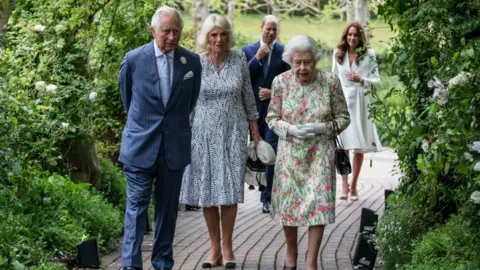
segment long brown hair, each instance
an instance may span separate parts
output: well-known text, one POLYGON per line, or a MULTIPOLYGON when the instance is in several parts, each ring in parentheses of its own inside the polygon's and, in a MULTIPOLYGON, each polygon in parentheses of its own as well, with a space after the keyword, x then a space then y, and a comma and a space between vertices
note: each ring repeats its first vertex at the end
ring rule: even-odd
POLYGON ((358 66, 360 60, 367 52, 368 48, 366 43, 365 32, 362 26, 359 21, 354 21, 348 24, 343 33, 340 41, 337 47, 336 58, 338 63, 343 63, 344 57, 348 50, 349 46, 347 42, 347 37, 349 29, 352 27, 356 28, 359 36, 359 41, 358 45, 356 49, 361 48, 361 50, 356 50, 357 57, 355 62, 358 66))

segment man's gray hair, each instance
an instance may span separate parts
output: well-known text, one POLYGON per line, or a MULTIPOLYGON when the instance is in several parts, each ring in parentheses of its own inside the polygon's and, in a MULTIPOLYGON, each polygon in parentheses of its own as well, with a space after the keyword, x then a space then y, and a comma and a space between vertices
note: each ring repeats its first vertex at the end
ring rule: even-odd
POLYGON ((161 26, 160 24, 160 20, 163 16, 167 15, 171 15, 173 14, 177 16, 180 22, 180 27, 182 31, 183 29, 184 24, 180 13, 177 9, 166 6, 161 6, 163 7, 158 8, 155 13, 152 17, 151 25, 154 29, 156 31, 161 26))
POLYGON ((317 43, 314 39, 307 35, 297 35, 292 37, 285 46, 283 55, 282 56, 282 60, 290 65, 292 64, 292 60, 293 54, 297 52, 301 52, 310 51, 314 57, 316 63, 321 57, 321 53, 319 47, 317 43))
POLYGON ((216 14, 212 14, 207 17, 203 23, 197 39, 197 46, 199 50, 203 52, 207 52, 209 48, 208 47, 208 35, 215 27, 219 27, 228 33, 228 49, 234 48, 236 41, 232 29, 228 21, 223 16, 216 14))
POLYGON ((263 27, 264 26, 266 22, 271 20, 275 22, 277 25, 278 27, 279 22, 278 18, 276 16, 272 15, 267 15, 263 17, 261 26, 263 27))

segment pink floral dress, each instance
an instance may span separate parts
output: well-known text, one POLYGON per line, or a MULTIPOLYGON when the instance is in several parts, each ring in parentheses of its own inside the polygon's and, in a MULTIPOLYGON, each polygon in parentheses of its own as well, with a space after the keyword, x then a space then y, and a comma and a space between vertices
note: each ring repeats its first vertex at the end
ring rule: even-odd
POLYGON ((313 226, 334 223, 335 219, 335 191, 336 183, 334 157, 334 136, 339 135, 334 132, 332 120, 336 120, 340 132, 344 130, 350 123, 349 113, 340 82, 337 76, 324 70, 316 69, 317 78, 311 85, 303 86, 299 84, 292 71, 285 72, 275 78, 272 85, 272 96, 266 120, 270 128, 274 130, 279 136, 279 140, 272 194, 272 217, 283 226, 313 226), (322 122, 326 124, 327 134, 319 134, 309 140, 302 140, 286 135, 289 125, 295 125, 322 122))

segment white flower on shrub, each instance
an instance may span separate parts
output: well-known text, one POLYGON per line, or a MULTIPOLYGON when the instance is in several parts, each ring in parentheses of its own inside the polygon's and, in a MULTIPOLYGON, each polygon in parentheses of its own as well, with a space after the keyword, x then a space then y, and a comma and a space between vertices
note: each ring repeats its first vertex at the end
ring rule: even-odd
POLYGON ((435 76, 434 75, 433 79, 428 81, 427 86, 430 88, 444 88, 444 87, 441 81, 435 76))
POLYGON ((441 48, 445 47, 446 43, 447 44, 445 39, 440 39, 439 43, 439 47, 441 48))
POLYGON ((429 147, 429 143, 425 138, 423 141, 422 139, 422 144, 421 146, 424 152, 428 152, 429 147))
POLYGON ((437 112, 436 115, 438 118, 442 118, 443 116, 443 110, 442 112, 441 110, 437 112))
POLYGON ((473 157, 470 153, 466 152, 464 154, 464 158, 469 161, 473 161, 473 157))
POLYGON ((57 86, 53 84, 50 84, 46 86, 46 92, 52 95, 55 95, 56 93, 57 86))
POLYGON ((449 87, 459 86, 466 85, 468 82, 471 75, 470 73, 461 71, 463 72, 461 72, 453 78, 449 80, 449 87))
POLYGON ((471 194, 470 199, 476 204, 480 204, 480 191, 475 191, 471 194))
POLYGON ((435 76, 434 76, 432 80, 430 80, 427 84, 429 88, 433 88, 434 90, 433 98, 437 100, 438 105, 443 105, 447 103, 448 101, 448 89, 444 87, 443 83, 435 76))
POLYGON ((108 39, 108 43, 112 43, 115 39, 114 37, 110 36, 108 39))
POLYGON ((92 92, 88 95, 90 96, 88 97, 91 102, 92 100, 92 102, 96 100, 97 94, 96 92, 92 92))
POLYGON ((69 123, 63 122, 61 124, 62 128, 67 129, 69 127, 69 123))
POLYGON ((444 34, 440 32, 438 35, 439 43, 439 48, 441 48, 445 47, 445 46, 447 43, 446 38, 444 34))
POLYGON ((474 151, 478 153, 480 153, 480 141, 474 141, 472 147, 471 146, 472 151, 474 151))
POLYGON ((46 86, 46 83, 43 81, 37 81, 35 84, 35 88, 38 90, 42 91, 45 90, 46 86))
POLYGON ((474 170, 478 172, 480 172, 480 162, 477 162, 474 167, 474 170))
POLYGON ((55 26, 54 29, 56 33, 62 33, 66 31, 67 29, 67 27, 65 25, 59 24, 55 26))
POLYGON ((420 77, 416 77, 412 84, 412 86, 414 89, 418 89, 418 85, 419 86, 421 82, 419 78, 420 77))
POLYGON ((44 26, 40 24, 34 26, 34 30, 37 32, 43 32, 45 30, 45 26, 44 26))
POLYGON ((435 23, 432 21, 428 23, 428 28, 431 33, 435 32, 434 31, 434 27, 435 23))

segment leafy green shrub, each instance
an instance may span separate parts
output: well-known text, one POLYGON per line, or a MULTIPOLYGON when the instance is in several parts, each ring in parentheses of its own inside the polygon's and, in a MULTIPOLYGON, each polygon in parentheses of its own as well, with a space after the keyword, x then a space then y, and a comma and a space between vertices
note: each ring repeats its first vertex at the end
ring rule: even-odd
POLYGON ((411 200, 404 195, 398 193, 389 197, 388 204, 389 208, 379 222, 377 230, 377 240, 386 263, 386 269, 396 269, 396 265, 406 265, 411 259, 411 252, 419 240, 418 240, 434 223, 435 225, 439 218, 429 213, 425 215, 415 207, 411 200))
POLYGON ((12 176, 9 181, 11 186, 0 188, 1 199, 0 212, 0 265, 11 265, 18 263, 25 265, 35 265, 50 261, 59 252, 70 254, 75 254, 76 245, 89 238, 97 238, 102 252, 106 251, 115 244, 122 228, 122 214, 111 205, 106 202, 100 194, 92 194, 89 184, 75 184, 66 178, 56 175, 45 177, 43 173, 30 170, 17 176, 12 176))
MULTIPOLYGON (((425 235, 414 249, 412 255, 412 262, 406 269, 432 269, 480 269, 480 261, 478 255, 480 248, 480 243, 478 240, 480 237, 480 228, 477 222, 470 221, 471 215, 466 220, 464 215, 460 216, 454 216, 444 225, 430 231, 425 235)), ((479 221, 479 217, 473 218, 479 221)))
POLYGON ((60 263, 56 263, 51 262, 40 265, 32 267, 31 270, 66 270, 68 269, 66 265, 60 263))
POLYGON ((414 263, 406 267, 406 270, 478 270, 479 268, 473 264, 469 262, 462 261, 458 261, 458 258, 448 257, 439 258, 428 260, 426 260, 422 263, 414 263))
POLYGON ((124 211, 126 206, 126 182, 125 177, 121 170, 116 166, 109 160, 105 159, 100 159, 101 177, 101 191, 106 200, 122 211, 124 211))
POLYGON ((404 108, 397 108, 392 104, 381 100, 379 92, 372 92, 374 99, 372 112, 381 128, 386 131, 386 138, 397 151, 402 176, 398 192, 402 195, 397 198, 405 204, 395 205, 382 219, 380 229, 382 235, 379 239, 388 269, 407 266, 411 269, 456 269, 451 261, 458 262, 458 268, 476 269, 470 264, 480 262, 480 253, 469 253, 461 247, 475 251, 479 247, 466 240, 476 234, 475 230, 466 229, 465 224, 475 224, 478 228, 478 209, 469 213, 472 203, 469 198, 473 192, 480 190, 480 183, 476 166, 480 156, 471 153, 472 142, 480 140, 479 120, 480 116, 480 61, 480 38, 478 31, 480 20, 476 1, 451 1, 447 0, 407 1, 386 0, 379 8, 380 13, 397 32, 388 57, 382 57, 383 68, 399 78, 403 85, 400 90, 393 88, 384 95, 387 99, 400 92, 405 98, 404 108), (386 229, 388 224, 401 223, 404 239, 400 239, 386 229), (411 226, 405 223, 405 211, 411 212, 411 226), (395 252, 395 248, 400 242, 403 253, 395 252), (451 248, 445 247, 452 244, 451 248))

